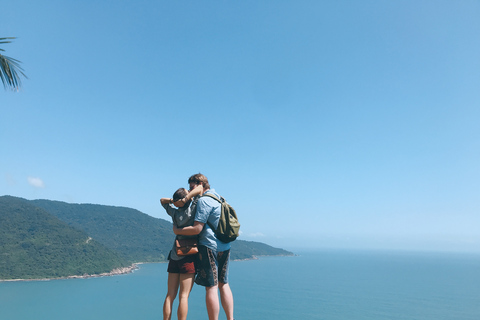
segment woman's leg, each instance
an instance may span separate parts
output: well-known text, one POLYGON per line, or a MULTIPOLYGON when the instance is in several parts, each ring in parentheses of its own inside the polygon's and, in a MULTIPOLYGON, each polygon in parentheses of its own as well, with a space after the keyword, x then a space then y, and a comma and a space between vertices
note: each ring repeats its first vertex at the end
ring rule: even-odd
POLYGON ((177 294, 179 285, 180 278, 180 274, 178 273, 168 273, 168 289, 166 297, 164 302, 163 309, 163 319, 165 320, 169 320, 171 319, 172 309, 173 303, 177 294))
POLYGON ((188 301, 189 295, 193 287, 195 274, 193 273, 188 273, 186 274, 180 274, 180 281, 179 304, 177 312, 178 320, 186 320, 188 312, 188 301))

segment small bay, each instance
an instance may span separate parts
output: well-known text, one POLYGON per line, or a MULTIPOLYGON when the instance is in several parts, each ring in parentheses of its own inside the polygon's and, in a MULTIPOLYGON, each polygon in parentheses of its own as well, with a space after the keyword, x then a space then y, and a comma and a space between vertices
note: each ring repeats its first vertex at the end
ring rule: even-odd
MULTIPOLYGON (((235 315, 237 319, 281 319, 367 320, 385 319, 400 320, 480 320, 480 256, 471 254, 377 252, 317 251, 305 252, 293 257, 262 257, 256 260, 232 261, 230 267, 230 282, 235 298, 235 315)), ((161 319, 167 280, 166 264, 141 264, 139 269, 130 274, 96 278, 38 281, 0 282, 0 319, 18 320, 22 319, 75 320, 115 319, 119 320, 136 319, 161 319)), ((202 287, 195 286, 190 297, 189 319, 207 319, 204 301, 204 291, 202 287)), ((226 318, 221 310, 220 319, 226 318)))

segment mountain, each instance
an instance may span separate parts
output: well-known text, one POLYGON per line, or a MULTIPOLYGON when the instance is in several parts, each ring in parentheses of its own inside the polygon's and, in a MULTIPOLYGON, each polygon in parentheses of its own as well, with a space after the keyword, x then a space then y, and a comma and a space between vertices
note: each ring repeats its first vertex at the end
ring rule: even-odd
POLYGON ((155 218, 134 209, 122 207, 88 204, 71 204, 63 202, 46 200, 34 200, 30 202, 36 206, 44 209, 72 227, 83 231, 96 240, 108 248, 117 252, 123 257, 129 261, 134 262, 154 262, 165 261, 173 244, 174 235, 172 229, 172 224, 162 219, 155 218))
POLYGON ((128 261, 90 237, 87 233, 74 228, 42 209, 23 199, 5 196, 0 198, 0 279, 12 279, 19 278, 26 279, 63 277, 72 275, 99 274, 112 271, 114 269, 128 266, 128 261))
MULTIPOLYGON (((174 236, 171 222, 152 217, 137 210, 129 208, 91 204, 72 204, 58 201, 44 200, 27 200, 4 195, 0 200, 0 263, 0 279, 25 278, 48 278, 87 274, 98 274, 121 268, 136 262, 165 262, 172 247, 174 236)), ((232 243, 231 259, 248 259, 264 255, 293 255, 292 253, 263 243, 237 240, 232 243)))
POLYGON ((245 259, 249 259, 260 256, 292 256, 293 253, 283 249, 273 247, 264 243, 257 242, 251 241, 237 240, 232 242, 231 249, 231 255, 232 259, 236 260, 245 259))

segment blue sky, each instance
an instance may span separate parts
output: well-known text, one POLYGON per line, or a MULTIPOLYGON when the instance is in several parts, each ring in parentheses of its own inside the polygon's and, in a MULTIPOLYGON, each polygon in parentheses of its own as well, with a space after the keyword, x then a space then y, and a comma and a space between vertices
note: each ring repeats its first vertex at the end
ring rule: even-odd
POLYGON ((0 91, 0 195, 132 207, 150 215, 167 219, 158 198, 169 196, 179 187, 186 186, 189 175, 202 171, 209 179, 212 186, 236 208, 242 223, 242 238, 286 248, 351 248, 480 251, 480 36, 480 1, 103 1, 15 1, 2 4, 1 36, 18 36, 14 43, 3 45, 4 54, 21 60, 27 77, 20 92, 0 91))

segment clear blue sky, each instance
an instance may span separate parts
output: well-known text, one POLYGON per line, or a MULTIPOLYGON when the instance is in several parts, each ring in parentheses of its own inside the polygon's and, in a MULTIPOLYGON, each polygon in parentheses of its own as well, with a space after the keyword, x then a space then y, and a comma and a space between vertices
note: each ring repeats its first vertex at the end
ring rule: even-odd
POLYGON ((202 171, 209 179, 212 186, 237 209, 242 225, 242 239, 259 241, 289 249, 301 247, 480 251, 480 1, 316 1, 49 1, 18 0, 2 3, 1 36, 18 36, 13 44, 3 45, 4 54, 21 60, 28 78, 20 92, 0 90, 0 195, 131 207, 156 217, 167 219, 158 198, 170 196, 179 187, 186 186, 189 175, 202 171))

